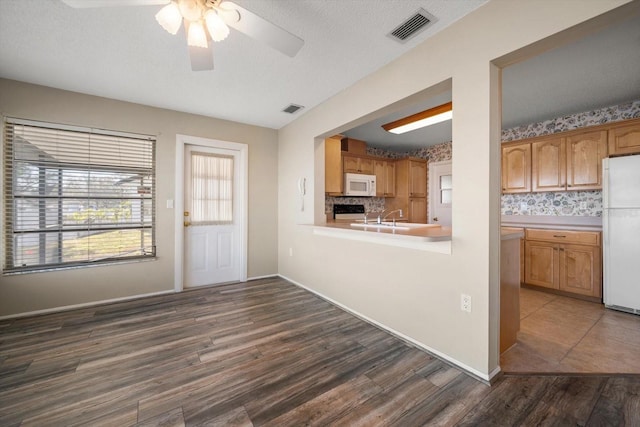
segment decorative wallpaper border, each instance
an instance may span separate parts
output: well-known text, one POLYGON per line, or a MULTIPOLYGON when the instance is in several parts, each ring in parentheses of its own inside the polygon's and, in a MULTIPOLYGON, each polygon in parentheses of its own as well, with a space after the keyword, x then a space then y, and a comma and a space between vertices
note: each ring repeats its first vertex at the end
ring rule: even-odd
POLYGON ((506 142, 529 138, 573 130, 585 127, 621 121, 636 118, 640 118, 640 100, 598 109, 591 111, 560 117, 540 122, 508 129, 502 131, 502 142, 506 142))

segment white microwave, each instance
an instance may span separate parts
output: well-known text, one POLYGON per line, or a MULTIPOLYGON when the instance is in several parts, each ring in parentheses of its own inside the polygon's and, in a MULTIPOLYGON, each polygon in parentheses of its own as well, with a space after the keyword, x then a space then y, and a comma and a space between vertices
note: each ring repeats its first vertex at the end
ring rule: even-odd
POLYGON ((369 197, 376 196, 376 176, 374 175, 357 174, 351 173, 345 173, 345 179, 344 194, 347 196, 364 196, 369 197))

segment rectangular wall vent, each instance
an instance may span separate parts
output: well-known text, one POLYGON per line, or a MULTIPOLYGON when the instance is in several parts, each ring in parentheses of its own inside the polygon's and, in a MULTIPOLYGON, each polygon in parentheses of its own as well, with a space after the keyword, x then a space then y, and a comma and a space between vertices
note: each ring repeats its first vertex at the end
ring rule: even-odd
POLYGON ((420 8, 417 12, 389 33, 388 36, 397 41, 403 43, 407 41, 415 36, 437 21, 437 18, 425 11, 424 9, 420 8))
POLYGON ((299 105, 293 104, 288 105, 290 106, 285 107, 282 111, 291 114, 293 114, 305 107, 299 105))

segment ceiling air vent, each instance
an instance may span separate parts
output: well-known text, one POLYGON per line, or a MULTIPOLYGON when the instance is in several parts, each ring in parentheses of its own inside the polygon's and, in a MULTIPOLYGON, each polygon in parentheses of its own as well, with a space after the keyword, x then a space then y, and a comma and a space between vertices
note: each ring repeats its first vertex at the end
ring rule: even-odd
POLYGON ((288 105, 290 106, 285 107, 282 111, 291 114, 293 114, 305 107, 299 105, 293 104, 288 105))
POLYGON ((437 21, 436 17, 428 13, 424 9, 420 8, 417 12, 406 20, 387 35, 398 42, 404 43, 418 34, 429 26, 437 21))

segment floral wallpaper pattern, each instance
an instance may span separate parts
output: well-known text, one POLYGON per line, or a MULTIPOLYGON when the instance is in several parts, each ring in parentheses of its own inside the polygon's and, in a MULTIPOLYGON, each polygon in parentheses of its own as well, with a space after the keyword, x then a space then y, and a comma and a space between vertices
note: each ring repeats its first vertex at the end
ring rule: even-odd
MULTIPOLYGON (((602 193, 599 189, 595 191, 574 191, 512 194, 502 195, 502 215, 544 215, 567 216, 602 216, 602 193)), ((577 114, 565 116, 524 126, 508 129, 502 131, 502 141, 506 142, 577 129, 585 127, 631 119, 640 117, 640 99, 636 101, 577 114)))
POLYGON ((586 127, 636 118, 640 118, 640 100, 586 112, 561 117, 541 122, 504 130, 502 132, 502 142, 506 142, 567 131, 586 127))
POLYGON ((551 192, 520 194, 508 194, 502 195, 502 215, 540 215, 563 216, 602 216, 602 192, 598 190, 596 191, 581 191, 551 192))
MULTIPOLYGON (((502 195, 502 215, 542 215, 565 216, 602 216, 602 191, 574 191, 512 194, 502 195)), ((631 102, 590 111, 561 117, 545 121, 503 130, 502 135, 502 142, 506 142, 567 131, 586 127, 636 118, 640 118, 640 99, 631 102)), ((452 159, 452 141, 421 148, 407 152, 395 152, 367 146, 367 155, 389 158, 395 158, 414 157, 426 159, 429 163, 448 160, 452 159)), ((364 198, 326 197, 325 202, 325 213, 332 213, 333 203, 350 204, 364 204, 367 211, 380 211, 384 209, 385 198, 364 198)))

